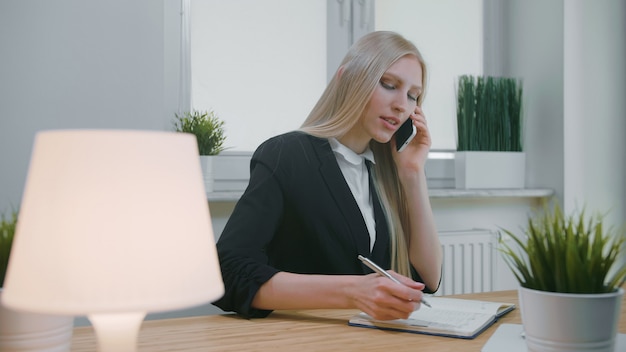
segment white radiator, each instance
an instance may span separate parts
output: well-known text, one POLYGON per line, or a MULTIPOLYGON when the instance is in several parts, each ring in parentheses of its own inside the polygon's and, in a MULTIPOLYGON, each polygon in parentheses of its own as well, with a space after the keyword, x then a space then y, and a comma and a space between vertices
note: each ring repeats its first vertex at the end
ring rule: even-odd
POLYGON ((442 295, 485 292, 493 290, 496 267, 498 232, 484 229, 474 229, 461 231, 448 231, 440 232, 439 236, 443 251, 443 268, 441 285, 435 295, 442 295))

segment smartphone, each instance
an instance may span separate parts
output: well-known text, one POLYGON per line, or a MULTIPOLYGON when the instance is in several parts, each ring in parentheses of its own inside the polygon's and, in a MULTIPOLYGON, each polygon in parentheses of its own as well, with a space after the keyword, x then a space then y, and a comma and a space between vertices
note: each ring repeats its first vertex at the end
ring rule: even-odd
POLYGON ((405 148, 411 141, 415 136, 417 131, 415 126, 414 126, 411 118, 408 118, 400 127, 395 133, 396 147, 397 151, 400 152, 404 150, 405 148))

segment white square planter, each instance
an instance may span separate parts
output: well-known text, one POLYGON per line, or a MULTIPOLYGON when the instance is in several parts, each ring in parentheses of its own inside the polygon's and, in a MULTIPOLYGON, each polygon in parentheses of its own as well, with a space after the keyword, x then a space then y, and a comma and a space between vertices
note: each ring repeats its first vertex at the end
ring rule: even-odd
POLYGON ((249 179, 249 168, 252 152, 223 152, 218 155, 212 156, 200 156, 201 166, 205 184, 205 190, 207 193, 218 192, 243 191, 247 187, 249 179))
POLYGON ((479 151, 455 152, 455 184, 457 189, 521 189, 525 187, 525 152, 501 152, 479 151))

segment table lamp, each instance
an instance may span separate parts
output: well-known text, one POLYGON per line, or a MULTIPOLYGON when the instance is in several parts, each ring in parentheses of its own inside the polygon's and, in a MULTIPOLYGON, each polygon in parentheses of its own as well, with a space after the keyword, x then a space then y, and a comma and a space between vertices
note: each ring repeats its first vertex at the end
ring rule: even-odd
POLYGON ((87 315, 94 327, 100 351, 136 351, 138 332, 145 315, 149 312, 177 310, 210 302, 221 297, 224 289, 217 257, 210 216, 200 168, 198 149, 195 137, 185 133, 114 130, 67 130, 41 132, 36 135, 4 288, 3 303, 11 309, 58 315, 87 315))

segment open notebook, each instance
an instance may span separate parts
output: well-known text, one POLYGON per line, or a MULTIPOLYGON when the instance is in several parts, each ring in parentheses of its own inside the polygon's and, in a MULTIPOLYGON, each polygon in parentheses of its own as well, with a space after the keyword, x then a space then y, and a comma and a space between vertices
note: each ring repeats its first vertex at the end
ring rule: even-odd
POLYGON ((412 313, 408 319, 388 320, 376 320, 362 312, 352 317, 349 321, 349 325, 353 326, 383 329, 407 332, 471 339, 476 337, 503 315, 509 312, 515 308, 515 304, 440 297, 427 297, 432 309, 422 305, 420 309, 412 313))

